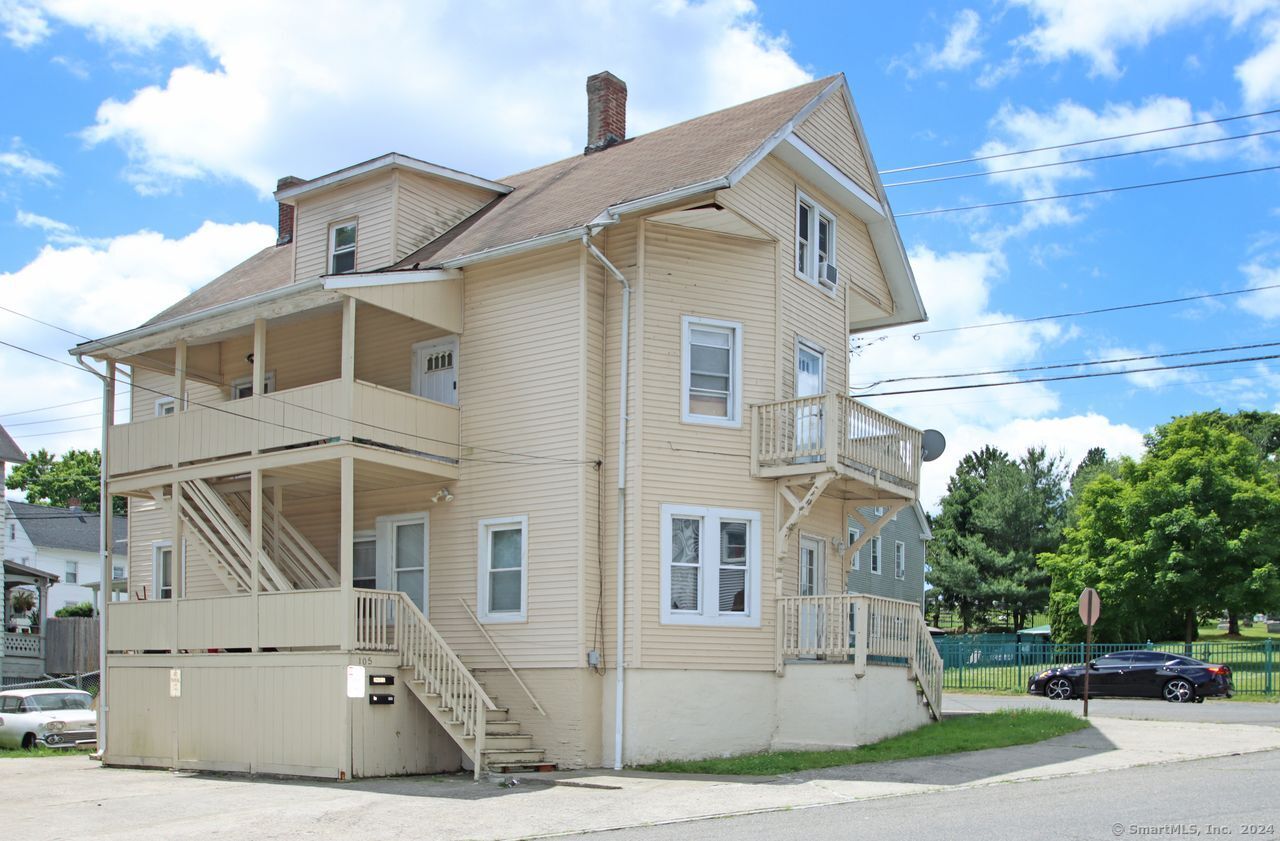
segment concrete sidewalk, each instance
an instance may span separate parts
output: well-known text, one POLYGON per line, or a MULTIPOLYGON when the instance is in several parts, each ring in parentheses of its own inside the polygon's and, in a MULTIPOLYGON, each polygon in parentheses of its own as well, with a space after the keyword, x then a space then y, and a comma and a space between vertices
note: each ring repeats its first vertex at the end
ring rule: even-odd
POLYGON ((1280 749, 1280 729, 1255 726, 1142 721, 1097 718, 1092 728, 1037 744, 932 758, 830 769, 769 778, 715 778, 600 771, 538 775, 508 787, 456 777, 416 777, 337 784, 263 780, 103 768, 83 757, 0 760, 0 787, 9 803, 29 806, 9 812, 5 827, 13 837, 83 839, 289 838, 340 839, 359 837, 434 839, 508 839, 539 837, 816 806, 939 790, 949 790, 1258 751, 1280 749))

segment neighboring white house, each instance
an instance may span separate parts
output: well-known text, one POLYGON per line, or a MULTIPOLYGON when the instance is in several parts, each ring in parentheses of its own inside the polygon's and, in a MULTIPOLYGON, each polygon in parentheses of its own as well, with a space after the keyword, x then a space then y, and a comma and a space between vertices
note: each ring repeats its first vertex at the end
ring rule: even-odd
MULTIPOLYGON (((101 578, 101 567, 98 554, 99 536, 99 516, 76 507, 66 508, 7 501, 4 542, 5 559, 55 575, 60 579, 50 586, 45 604, 40 607, 42 617, 51 618, 61 608, 83 602, 96 602, 96 590, 101 578)), ((113 526, 116 543, 113 561, 112 601, 127 598, 126 555, 127 518, 115 516, 113 526)))

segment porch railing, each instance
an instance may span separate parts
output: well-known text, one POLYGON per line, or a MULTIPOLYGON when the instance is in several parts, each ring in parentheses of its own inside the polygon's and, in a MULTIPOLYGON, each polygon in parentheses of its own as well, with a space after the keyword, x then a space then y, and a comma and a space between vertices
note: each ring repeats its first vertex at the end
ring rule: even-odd
POLYGON ((753 475, 779 475, 807 465, 835 467, 839 465, 889 479, 905 487, 918 487, 921 461, 921 431, 845 395, 829 393, 756 405, 752 407, 753 475))
POLYGON ((45 637, 41 634, 27 634, 4 632, 3 651, 6 656, 41 658, 45 657, 45 637))
POLYGON ((944 664, 930 636, 921 608, 916 603, 865 595, 845 595, 781 597, 778 601, 777 667, 781 673, 787 661, 806 658, 854 662, 856 675, 863 674, 869 661, 906 666, 917 681, 935 717, 939 717, 944 664))

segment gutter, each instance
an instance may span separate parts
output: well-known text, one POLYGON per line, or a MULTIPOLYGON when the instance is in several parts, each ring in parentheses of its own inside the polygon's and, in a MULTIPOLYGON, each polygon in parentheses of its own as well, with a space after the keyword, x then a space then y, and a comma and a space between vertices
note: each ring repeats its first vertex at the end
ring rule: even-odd
POLYGON ((622 287, 619 379, 620 383, 618 445, 616 599, 615 703, 614 770, 622 770, 623 724, 625 679, 624 673, 625 581, 625 540, 628 379, 629 357, 629 323, 631 287, 625 277, 590 240, 597 230, 581 234, 581 240, 585 248, 614 278, 622 287))

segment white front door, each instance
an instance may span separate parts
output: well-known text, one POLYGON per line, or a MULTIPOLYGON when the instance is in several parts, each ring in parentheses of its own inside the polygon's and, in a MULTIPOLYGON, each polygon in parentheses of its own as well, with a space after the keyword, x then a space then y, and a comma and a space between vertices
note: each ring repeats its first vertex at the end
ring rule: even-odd
MULTIPOLYGON (((825 354, 820 348, 803 340, 798 340, 796 346, 795 396, 799 398, 820 395, 825 391, 825 354)), ((822 409, 820 405, 805 404, 796 409, 796 448, 800 461, 820 460, 824 439, 822 409)))
POLYGON ((456 406, 457 395, 458 339, 454 336, 445 339, 426 342, 414 346, 413 371, 413 394, 439 402, 456 406))
MULTIPOLYGON (((800 596, 820 596, 825 594, 825 561, 824 554, 825 542, 818 537, 801 536, 800 541, 799 559, 800 571, 798 592, 800 596)), ((825 612, 819 604, 802 604, 799 613, 801 649, 820 649, 824 647, 825 635, 825 612)))
POLYGON ((427 514, 423 512, 377 518, 376 536, 377 584, 379 589, 396 590, 403 592, 415 603, 425 616, 428 612, 429 531, 427 514))

